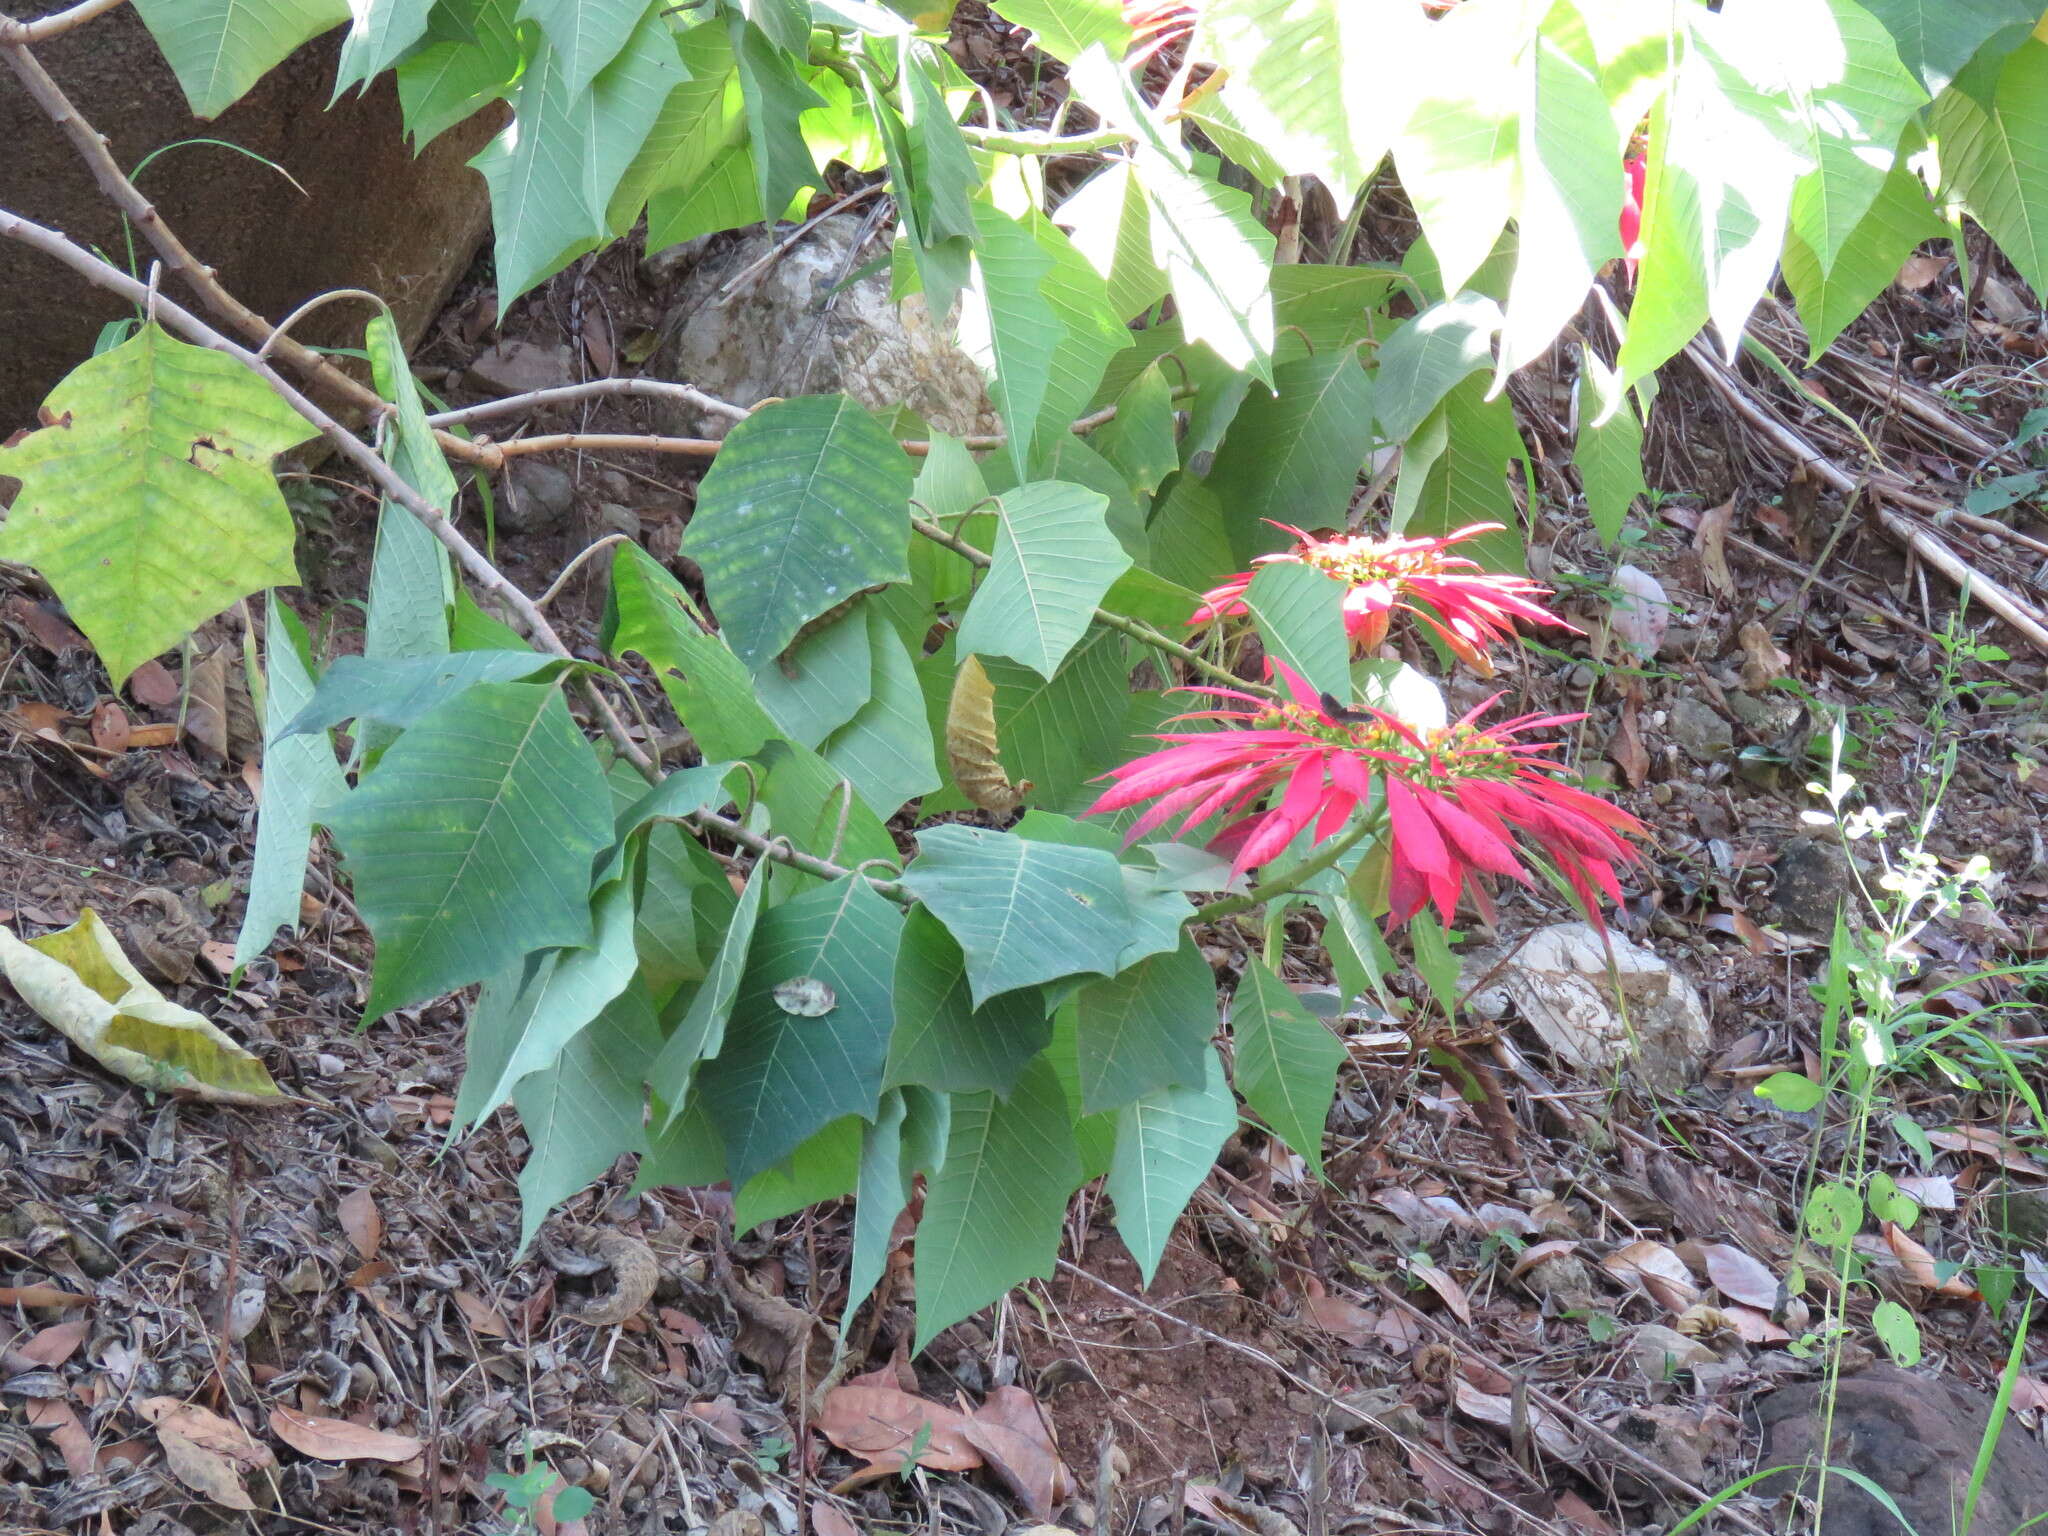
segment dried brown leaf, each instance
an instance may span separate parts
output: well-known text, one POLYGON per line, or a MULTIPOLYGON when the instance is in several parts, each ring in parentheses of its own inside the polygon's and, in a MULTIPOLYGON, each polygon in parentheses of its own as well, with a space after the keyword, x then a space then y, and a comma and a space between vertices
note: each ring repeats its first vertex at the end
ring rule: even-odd
POLYGON ((1728 1298, 1768 1312, 1778 1304, 1779 1282, 1762 1263, 1731 1244, 1700 1244, 1700 1252, 1708 1278, 1728 1298))
POLYGON ((123 752, 129 747, 133 726, 126 711, 116 700, 102 700, 93 710, 90 722, 91 735, 95 745, 106 751, 123 752))
POLYGON ((1900 1261, 1904 1278, 1910 1283, 1933 1291, 1937 1294, 1964 1299, 1979 1299, 1980 1293, 1958 1272, 1941 1279, 1933 1254, 1896 1223, 1884 1222, 1880 1229, 1887 1245, 1900 1261))
POLYGON ((1768 1314, 1757 1309, 1737 1304, 1732 1304, 1721 1309, 1722 1315, 1729 1320, 1737 1335, 1745 1342, 1763 1344, 1786 1342, 1791 1336, 1787 1329, 1773 1321, 1768 1314))
POLYGON ((1699 1300, 1697 1287, 1683 1262, 1669 1246, 1652 1241, 1645 1240, 1628 1244, 1602 1259, 1602 1267, 1618 1278, 1640 1284, 1660 1306, 1672 1313, 1681 1313, 1699 1300))
POLYGON ((1642 740, 1638 707, 1634 696, 1624 698, 1616 728, 1606 747, 1606 755, 1621 771, 1629 787, 1639 789, 1647 780, 1650 768, 1649 754, 1642 740))
POLYGON ((96 1452, 92 1437, 69 1402, 61 1398, 28 1399, 25 1416, 31 1426, 48 1432, 63 1459, 68 1473, 75 1479, 92 1478, 98 1471, 96 1452))
POLYGON ((273 1407, 268 1422, 273 1433, 300 1453, 316 1460, 335 1461, 369 1460, 394 1463, 407 1461, 424 1452, 424 1442, 413 1436, 377 1430, 339 1419, 302 1413, 287 1406, 273 1407))
POLYGON ((216 760, 226 762, 230 755, 227 693, 230 648, 223 646, 215 649, 190 667, 186 675, 188 697, 185 718, 185 728, 188 736, 216 760))
POLYGON ((1419 1280, 1437 1295, 1457 1318, 1469 1328, 1473 1321, 1468 1298, 1461 1285, 1445 1271, 1425 1261, 1410 1259, 1407 1266, 1410 1275, 1419 1280))
POLYGON ((91 1325, 82 1319, 45 1327, 12 1348, 14 1353, 39 1365, 54 1367, 61 1365, 78 1349, 88 1335, 91 1325))
POLYGON ((375 1259, 381 1246, 384 1230, 384 1223, 373 1195, 366 1186, 352 1191, 342 1199, 337 1210, 337 1215, 343 1230, 360 1257, 366 1261, 375 1259))
POLYGON ((846 1383, 827 1393, 814 1427, 836 1446, 880 1466, 899 1467, 923 1425, 931 1428, 918 1464, 937 1471, 968 1471, 983 1464, 982 1455, 962 1432, 969 1419, 958 1410, 883 1385, 846 1383))
POLYGON ((498 1313, 485 1302, 466 1290, 456 1290, 453 1297, 457 1307, 473 1332, 485 1337, 509 1338, 508 1326, 498 1313))
POLYGON ((139 1400, 135 1405, 138 1412, 161 1432, 167 1429, 228 1460, 242 1470, 254 1470, 276 1464, 271 1449, 248 1434, 238 1424, 200 1406, 169 1396, 156 1396, 139 1400))
POLYGON ((996 729, 993 686, 977 656, 969 655, 958 667, 949 703, 945 729, 945 746, 955 782, 973 805, 996 814, 1006 814, 1019 808, 1025 786, 1012 785, 1003 769, 996 729))
POLYGON ((1325 1295, 1305 1297, 1301 1304, 1302 1315, 1315 1326, 1350 1343, 1362 1345, 1370 1341, 1379 1320, 1379 1315, 1375 1310, 1362 1307, 1344 1298, 1325 1295))
POLYGON ((1517 1257, 1511 1269, 1511 1278, 1518 1278, 1541 1263, 1574 1251, 1577 1246, 1576 1239, 1550 1239, 1529 1246, 1517 1257))
POLYGON ((1759 622, 1753 621, 1742 626, 1737 637, 1743 653, 1741 676, 1742 687, 1748 692, 1759 692, 1786 674, 1791 662, 1790 656, 1777 647, 1767 627, 1759 622))
POLYGON ((861 1527, 836 1503, 821 1496, 812 1500, 809 1510, 812 1530, 819 1536, 862 1536, 861 1527))
POLYGON ((1928 1131, 1928 1139, 1932 1144, 1944 1150, 1970 1153, 1996 1161, 2013 1170, 2038 1175, 2048 1175, 2048 1166, 2030 1156, 2015 1142, 2001 1135, 1974 1127, 1959 1127, 1953 1129, 1928 1131))
POLYGON ((233 1465, 225 1456, 180 1434, 174 1429, 160 1424, 157 1431, 167 1467, 180 1483, 221 1507, 242 1511, 253 1511, 255 1506, 233 1465))
POLYGON ((1933 283, 1945 269, 1948 258, 1926 254, 1909 257, 1901 266, 1896 277, 1897 284, 1902 289, 1915 292, 1923 290, 1933 283))
POLYGON ((52 1285, 37 1283, 21 1286, 0 1286, 0 1306, 51 1307, 84 1306, 90 1304, 91 1298, 52 1285))
MULTIPOLYGON (((1476 1420, 1503 1428, 1514 1428, 1514 1405, 1512 1397, 1484 1392, 1460 1377, 1453 1381, 1454 1400, 1459 1411, 1476 1420)), ((1576 1457, 1583 1449, 1555 1415, 1538 1403, 1530 1401, 1524 1404, 1527 1427, 1539 1444, 1550 1454, 1565 1458, 1576 1457)))
POLYGON ((1736 585, 1727 561, 1725 545, 1735 505, 1732 499, 1722 505, 1702 511, 1692 544, 1698 556, 1707 585, 1717 595, 1725 598, 1735 595, 1736 585))

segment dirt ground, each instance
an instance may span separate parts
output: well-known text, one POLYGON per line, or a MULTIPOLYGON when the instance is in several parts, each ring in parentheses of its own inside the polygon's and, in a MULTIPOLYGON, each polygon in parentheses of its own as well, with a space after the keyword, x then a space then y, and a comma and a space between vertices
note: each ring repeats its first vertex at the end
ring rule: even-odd
MULTIPOLYGON (((88 650, 27 572, 0 570, 0 919, 33 936, 96 909, 166 989, 254 1050, 295 1103, 253 1111, 154 1099, 97 1069, 0 986, 0 1531, 490 1533, 522 1528, 516 1497, 486 1480, 537 1457, 596 1495, 589 1533, 1001 1532, 1032 1520, 1090 1532, 1658 1532, 1757 1465, 1756 1402, 1820 1371, 1786 1278, 1828 1268, 1798 1237, 1808 1170, 1843 1158, 1840 1136, 1751 1092, 1763 1076, 1814 1063, 1828 924, 1854 878, 1809 820, 1815 749, 1838 714, 1863 803, 1919 818, 1943 754, 1956 753, 1929 844, 1949 870, 1982 853, 2002 880, 1996 895, 1913 934, 1907 987, 1933 1021, 1975 1015, 2037 1087, 2044 1022, 2034 978, 1977 974, 2047 956, 2043 662, 1889 535, 1866 500, 1843 505, 1681 362, 1667 371, 1648 454, 1659 506, 1611 553, 1570 509, 1563 380, 1537 367, 1515 383, 1537 472, 1533 562, 1587 636, 1524 654, 1501 680, 1517 709, 1587 709, 1574 754, 1657 834, 1615 925, 1699 992, 1712 1028, 1674 1093, 1560 1058, 1516 1013, 1401 1029, 1369 1006, 1343 1016, 1351 1056, 1327 1141, 1328 1185, 1247 1131, 1196 1200, 1153 1287, 1143 1290, 1094 1190, 1074 1202, 1063 1268, 907 1360, 909 1279, 899 1267, 854 1337, 854 1368, 940 1403, 981 1404, 1019 1388, 1044 1409, 1062 1463, 849 1480, 860 1464, 817 1431, 807 1395, 815 1318, 836 1329, 849 1238, 846 1210, 826 1207, 735 1238, 721 1191, 629 1191, 625 1166, 570 1203, 534 1252, 517 1253, 520 1129, 508 1110, 450 1146, 464 1000, 448 1000, 359 1029, 368 940, 321 856, 301 935, 225 986, 254 833, 246 696, 234 679, 241 620, 229 614, 115 701, 88 650), (1671 626, 1642 657, 1608 627, 1625 566, 1656 579, 1671 626), (606 1309, 641 1254, 654 1261, 653 1294, 623 1318, 606 1309), (293 1413, 401 1437, 340 1444, 293 1413)), ((1940 1265, 1995 1265, 2047 1287, 2048 1171, 2025 1102, 1962 1052, 1954 1067, 1895 1081, 1882 1108, 1934 1138, 1925 1167, 1894 1128, 1872 1133, 1872 1164, 1922 1182, 1921 1253, 1874 1242, 1851 1318, 1850 1364, 1871 1354, 1870 1299, 1900 1301, 1925 1335, 1925 1372, 1988 1393, 2005 1361, 2011 1327, 1940 1265)), ((2046 352, 2036 321, 2004 319, 1939 263, 1887 297, 1794 392, 1751 362, 1736 371, 1750 397, 1848 463, 1839 407, 1931 494, 1957 501, 1976 467, 1972 438, 2004 444, 2039 399, 2025 370, 2046 352)), ((668 293, 625 247, 581 263, 498 321, 480 268, 418 352, 420 376, 459 405, 475 354, 505 337, 563 349, 578 375, 621 371, 669 321, 668 293)), ((562 526, 499 538, 502 565, 531 592, 628 509, 636 538, 673 557, 698 471, 683 459, 574 458, 575 508, 562 526)), ((376 504, 323 469, 297 487, 309 615, 362 592, 376 504)), ((2015 592, 2048 595, 2048 525, 2027 505, 1933 531, 2015 592)), ((644 405, 578 405, 531 430, 649 431, 644 405)), ((1755 1530, 1807 1519, 1764 1493, 1739 1496, 1706 1529, 1755 1530)), ((1514 941, 1569 914, 1517 895, 1474 941, 1514 941)), ((602 589, 579 577, 554 614, 593 656, 602 589)), ((1296 923, 1290 974, 1311 992, 1331 979, 1314 926, 1296 923)), ((2037 1447, 2047 1388, 2019 1393, 2008 1437, 2037 1447)), ((1227 974, 1259 937, 1229 924, 1201 936, 1227 974)), ((1399 207, 1367 220, 1368 236, 1399 245, 1399 207)), ((315 639, 328 655, 352 645, 342 626, 315 639)))

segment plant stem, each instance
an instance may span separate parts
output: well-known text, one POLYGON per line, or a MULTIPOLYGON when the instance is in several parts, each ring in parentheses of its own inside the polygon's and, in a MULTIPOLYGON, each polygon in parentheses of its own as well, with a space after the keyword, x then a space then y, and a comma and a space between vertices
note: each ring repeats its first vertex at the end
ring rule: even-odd
POLYGON ((1013 132, 963 125, 959 131, 970 143, 989 150, 1024 156, 1058 156, 1094 153, 1118 147, 1132 142, 1130 135, 1118 130, 1106 129, 1087 134, 1059 136, 1027 131, 1013 132))
POLYGON ((1197 909, 1188 921, 1208 922, 1238 913, 1291 894, 1312 878, 1335 865, 1340 858, 1380 824, 1378 816, 1360 819, 1348 832, 1325 843, 1306 858, 1243 894, 1223 897, 1197 909))
MULTIPOLYGON (((1266 685, 1247 681, 1145 623, 1097 606, 1094 619, 1164 654, 1182 662, 1206 677, 1242 691, 1266 698, 1278 698, 1277 691, 1266 685)), ((987 570, 993 563, 992 556, 956 536, 934 522, 913 516, 910 524, 920 535, 952 551, 979 568, 987 570)))

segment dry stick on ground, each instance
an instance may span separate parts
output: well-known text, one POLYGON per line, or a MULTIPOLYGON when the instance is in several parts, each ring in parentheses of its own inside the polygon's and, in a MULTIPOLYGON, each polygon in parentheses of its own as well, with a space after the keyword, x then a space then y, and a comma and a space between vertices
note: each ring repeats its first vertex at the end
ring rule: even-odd
MULTIPOLYGON (((1695 340, 1686 347, 1686 356, 1738 414, 1787 457, 1805 465, 1845 497, 1867 487, 1875 499, 1888 500, 1935 517, 1947 516, 1950 509, 1944 504, 1912 491, 1891 475, 1874 474, 1860 480, 1821 454, 1813 445, 1757 402, 1717 357, 1695 340)), ((1878 522, 1885 531, 1959 587, 1964 587, 2043 653, 2048 655, 2048 623, 2001 583, 1967 565, 1946 543, 1881 504, 1875 509, 1878 522)))
POLYGON ((450 427, 498 415, 518 413, 547 406, 572 403, 592 398, 615 396, 672 399, 712 414, 736 421, 747 419, 752 410, 717 398, 687 384, 634 377, 611 377, 533 391, 431 415, 426 420, 433 427, 450 427))
MULTIPOLYGON (((226 337, 187 310, 159 295, 154 300, 157 316, 194 343, 230 356, 254 373, 372 481, 384 495, 420 520, 482 587, 508 605, 530 637, 542 650, 570 660, 574 656, 541 610, 456 528, 446 510, 432 505, 366 444, 326 413, 254 352, 226 337)), ((148 286, 68 240, 62 234, 0 208, 0 238, 16 240, 67 265, 91 282, 139 305, 150 301, 148 286)), ((755 853, 827 880, 843 879, 857 872, 794 850, 785 840, 765 838, 728 819, 706 810, 694 818, 697 825, 755 853)), ((652 784, 664 777, 658 766, 629 734, 622 719, 585 674, 575 682, 614 747, 652 784)), ((896 883, 865 876, 879 894, 900 900, 902 892, 896 883)))

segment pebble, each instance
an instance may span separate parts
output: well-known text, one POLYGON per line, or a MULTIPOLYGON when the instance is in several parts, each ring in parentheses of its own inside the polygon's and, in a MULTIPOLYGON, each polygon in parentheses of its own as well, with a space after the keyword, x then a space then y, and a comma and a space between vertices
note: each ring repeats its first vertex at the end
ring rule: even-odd
POLYGON ((508 339, 482 351, 471 362, 464 377, 465 386, 475 391, 505 397, 575 383, 573 355, 567 345, 548 347, 519 339, 508 339))
POLYGON ((508 469, 504 491, 496 500, 495 521, 499 532, 530 534, 559 531, 567 523, 575 498, 574 476, 558 466, 535 459, 519 459, 508 469))

